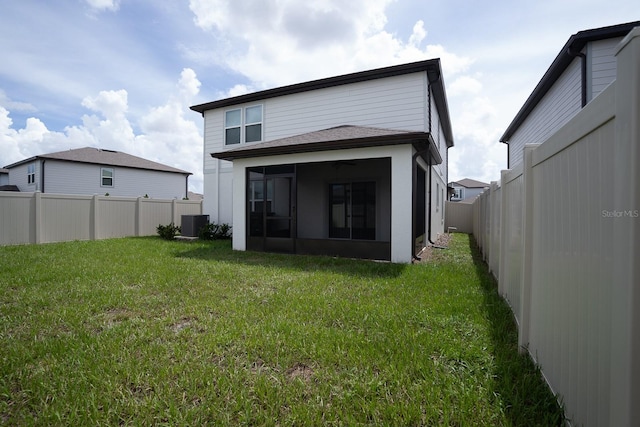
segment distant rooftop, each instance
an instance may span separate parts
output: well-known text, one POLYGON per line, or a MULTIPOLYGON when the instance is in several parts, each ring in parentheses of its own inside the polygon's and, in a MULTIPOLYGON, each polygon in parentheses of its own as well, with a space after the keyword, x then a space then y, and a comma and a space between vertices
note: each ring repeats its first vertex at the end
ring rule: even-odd
POLYGON ((491 185, 490 184, 483 182, 471 179, 466 178, 461 180, 452 182, 448 185, 452 185, 456 184, 463 187, 468 188, 483 188, 488 187, 491 185))
POLYGON ((89 147, 74 149, 35 156, 4 167, 7 169, 38 159, 49 159, 73 162, 125 167, 139 169, 178 173, 188 175, 193 173, 166 165, 128 154, 122 152, 111 150, 89 147))

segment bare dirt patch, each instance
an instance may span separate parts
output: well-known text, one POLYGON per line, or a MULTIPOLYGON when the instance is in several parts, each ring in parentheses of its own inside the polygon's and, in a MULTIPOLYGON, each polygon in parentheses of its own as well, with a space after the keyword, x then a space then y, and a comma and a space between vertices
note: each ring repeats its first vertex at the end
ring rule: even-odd
POLYGON ((451 234, 445 233, 438 236, 438 238, 434 241, 435 245, 430 245, 425 248, 419 255, 420 259, 421 260, 417 262, 428 262, 434 260, 438 256, 438 252, 448 247, 449 242, 452 238, 451 234))
POLYGON ((286 375, 289 380, 293 380, 298 379, 304 382, 309 382, 312 378, 314 373, 312 368, 306 365, 301 363, 297 363, 286 371, 286 375))

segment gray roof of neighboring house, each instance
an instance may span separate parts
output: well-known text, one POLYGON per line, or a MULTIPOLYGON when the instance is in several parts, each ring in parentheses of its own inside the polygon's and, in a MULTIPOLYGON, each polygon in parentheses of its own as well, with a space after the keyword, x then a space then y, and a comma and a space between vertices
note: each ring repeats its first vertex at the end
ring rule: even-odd
POLYGON ((457 185, 467 188, 483 188, 488 187, 491 185, 490 184, 475 180, 466 178, 461 180, 452 182, 451 181, 450 185, 458 184, 457 185))
POLYGON ((191 110, 199 112, 204 115, 205 111, 249 102, 253 102, 276 97, 332 87, 366 81, 425 71, 430 84, 441 122, 445 139, 448 147, 454 146, 453 137, 444 83, 439 58, 359 72, 290 85, 261 91, 192 106, 191 110))
POLYGON ((441 157, 434 145, 431 135, 427 132, 419 132, 348 125, 343 125, 331 128, 255 144, 246 145, 216 153, 211 153, 212 157, 227 160, 286 154, 311 152, 403 144, 412 144, 422 150, 426 149, 428 145, 433 159, 437 165, 442 162, 441 157))
POLYGON ((555 82, 576 57, 576 53, 579 53, 584 47, 589 42, 617 37, 622 37, 626 35, 634 28, 640 25, 640 20, 628 23, 582 31, 572 35, 563 47, 544 75, 522 107, 501 137, 500 142, 508 143, 511 137, 537 105, 555 82))
POLYGON ((191 172, 186 171, 128 154, 117 151, 88 147, 82 148, 40 155, 29 158, 6 166, 6 168, 10 168, 39 159, 49 159, 73 162, 86 163, 113 166, 118 166, 138 169, 177 173, 191 176, 191 172))
POLYGON ((0 169, 0 173, 4 173, 7 174, 9 173, 9 169, 1 168, 0 169))

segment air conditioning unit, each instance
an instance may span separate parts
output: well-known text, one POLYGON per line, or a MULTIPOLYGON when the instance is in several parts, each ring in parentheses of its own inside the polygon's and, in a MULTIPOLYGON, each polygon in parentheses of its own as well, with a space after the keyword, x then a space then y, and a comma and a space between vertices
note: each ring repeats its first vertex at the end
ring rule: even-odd
POLYGON ((198 237, 198 234, 201 228, 209 223, 209 215, 181 215, 181 235, 187 237, 198 237))

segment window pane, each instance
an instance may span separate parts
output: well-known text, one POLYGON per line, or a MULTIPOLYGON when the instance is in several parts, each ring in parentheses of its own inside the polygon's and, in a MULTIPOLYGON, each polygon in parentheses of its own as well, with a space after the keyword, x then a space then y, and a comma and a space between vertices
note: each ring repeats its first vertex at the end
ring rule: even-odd
POLYGON ((252 142, 261 141, 262 139, 261 131, 262 125, 260 124, 256 124, 258 125, 254 125, 246 126, 245 131, 245 141, 248 142, 252 142))
POLYGON ((111 178, 113 175, 113 170, 111 169, 102 169, 102 176, 105 177, 111 178))
POLYGON ((112 178, 108 178, 104 177, 103 179, 102 177, 102 186, 108 186, 108 187, 112 186, 113 181, 112 178))
POLYGON ((241 112, 240 108, 235 110, 231 110, 226 112, 225 115, 225 127, 231 127, 240 126, 241 124, 241 112))
POLYGON ((375 240, 375 182, 361 182, 352 184, 351 208, 352 212, 351 237, 353 239, 375 240))
POLYGON ((245 123, 247 124, 260 123, 262 122, 262 106, 252 106, 254 107, 250 107, 246 108, 245 113, 245 123))
POLYGON ((238 144, 240 143, 240 128, 238 127, 239 128, 234 128, 226 129, 225 132, 225 144, 227 145, 238 144))
POLYGON ((330 187, 330 223, 329 238, 350 238, 349 220, 350 216, 349 209, 349 184, 332 184, 330 187))

